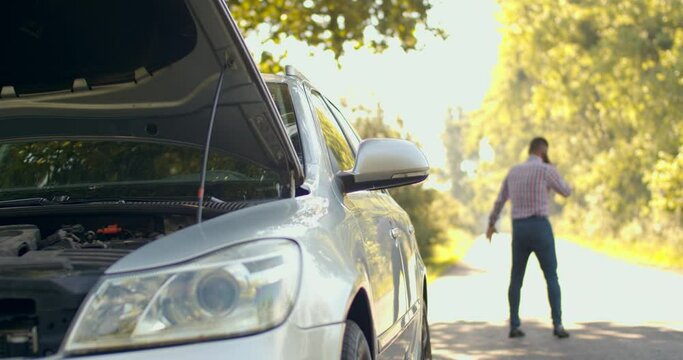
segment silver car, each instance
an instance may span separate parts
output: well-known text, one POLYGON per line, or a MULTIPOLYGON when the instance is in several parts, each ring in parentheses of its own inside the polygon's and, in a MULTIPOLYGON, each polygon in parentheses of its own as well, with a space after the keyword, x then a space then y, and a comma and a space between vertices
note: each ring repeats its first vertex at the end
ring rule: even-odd
POLYGON ((428 162, 414 144, 399 139, 360 139, 335 105, 292 67, 283 76, 259 75, 223 0, 75 0, 69 1, 11 0, 0 13, 3 53, 0 59, 0 301, 0 358, 161 359, 179 358, 294 359, 431 359, 427 309, 426 274, 409 217, 384 189, 421 182, 428 176, 428 162))

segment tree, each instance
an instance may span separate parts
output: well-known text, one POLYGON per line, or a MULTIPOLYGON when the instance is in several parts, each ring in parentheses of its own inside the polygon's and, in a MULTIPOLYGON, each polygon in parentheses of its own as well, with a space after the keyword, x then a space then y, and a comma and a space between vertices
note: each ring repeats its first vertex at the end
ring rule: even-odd
POLYGON ((273 41, 277 42, 288 36, 303 41, 312 46, 321 46, 325 49, 333 51, 338 59, 344 52, 344 45, 348 43, 358 47, 368 45, 379 52, 387 48, 389 39, 397 39, 405 50, 414 49, 417 43, 415 32, 418 27, 424 27, 442 35, 440 30, 429 28, 427 24, 427 12, 431 7, 430 0, 390 0, 368 1, 344 0, 276 0, 272 1, 252 0, 232 0, 226 1, 242 32, 247 33, 266 26, 273 41))
POLYGON ((450 145, 446 147, 447 157, 452 173, 452 193, 453 197, 464 203, 471 201, 474 195, 472 192, 472 187, 468 184, 469 180, 465 172, 461 170, 462 163, 472 159, 468 159, 462 146, 460 146, 466 137, 463 131, 465 123, 467 120, 462 109, 458 108, 456 113, 453 109, 449 109, 446 120, 446 131, 443 136, 444 143, 450 145))
POLYGON ((543 135, 551 141, 551 157, 574 186, 576 194, 569 201, 560 203, 572 230, 592 237, 604 234, 626 239, 647 238, 646 234, 659 234, 654 239, 676 238, 681 241, 680 198, 683 179, 680 175, 680 152, 683 146, 683 9, 676 0, 626 0, 612 3, 599 0, 566 1, 559 5, 555 0, 500 0, 503 36, 495 79, 482 108, 467 115, 467 120, 459 131, 466 135, 459 147, 466 156, 475 156, 479 139, 488 137, 496 152, 495 162, 479 165, 474 185, 474 206, 484 202, 487 206, 476 210, 481 213, 489 210, 498 185, 510 165, 523 159, 527 143, 533 136, 543 135), (668 226, 667 236, 658 230, 668 226))

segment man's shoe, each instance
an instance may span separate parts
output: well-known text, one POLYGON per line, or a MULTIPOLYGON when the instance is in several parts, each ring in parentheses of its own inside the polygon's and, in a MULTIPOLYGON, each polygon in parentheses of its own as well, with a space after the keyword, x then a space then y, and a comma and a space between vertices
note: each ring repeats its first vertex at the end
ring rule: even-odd
POLYGON ((520 338, 525 336, 525 333, 523 332, 518 328, 514 328, 510 330, 509 334, 509 338, 520 338))
POLYGON ((568 338, 570 335, 564 328, 562 325, 557 325, 559 326, 555 326, 552 334, 560 339, 568 338))

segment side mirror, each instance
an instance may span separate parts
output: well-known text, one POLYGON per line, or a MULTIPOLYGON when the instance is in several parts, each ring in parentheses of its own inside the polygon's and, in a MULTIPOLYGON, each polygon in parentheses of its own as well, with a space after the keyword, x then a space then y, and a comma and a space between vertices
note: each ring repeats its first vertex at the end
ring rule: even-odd
POLYGON ((350 172, 342 172, 340 176, 346 193, 367 190, 376 190, 402 186, 422 182, 428 177, 429 165, 425 155, 412 142, 398 139, 367 139, 360 144, 354 169, 350 172))

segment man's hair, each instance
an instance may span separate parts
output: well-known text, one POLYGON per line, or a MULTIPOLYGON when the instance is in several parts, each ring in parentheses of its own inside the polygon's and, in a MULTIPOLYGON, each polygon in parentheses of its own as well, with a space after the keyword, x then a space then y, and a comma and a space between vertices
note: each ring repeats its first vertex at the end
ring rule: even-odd
POLYGON ((529 154, 534 153, 539 150, 542 146, 544 146, 548 147, 549 145, 548 141, 545 138, 541 137, 536 137, 530 142, 529 149, 529 154))

